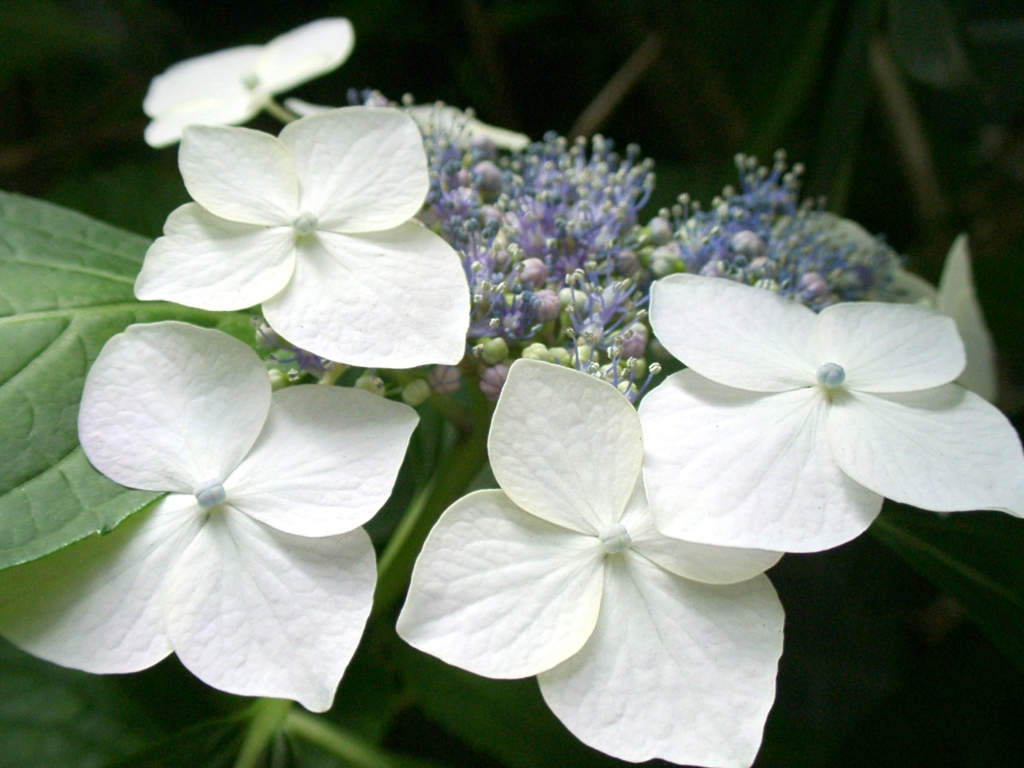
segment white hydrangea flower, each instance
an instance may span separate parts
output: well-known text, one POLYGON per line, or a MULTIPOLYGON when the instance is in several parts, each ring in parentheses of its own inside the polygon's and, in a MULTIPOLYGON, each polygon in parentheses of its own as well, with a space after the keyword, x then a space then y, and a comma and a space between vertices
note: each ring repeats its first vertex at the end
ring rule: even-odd
POLYGON ((143 102, 143 110, 152 120, 145 130, 145 139, 152 147, 163 147, 178 141, 185 126, 194 124, 219 125, 244 123, 268 105, 273 96, 334 70, 348 58, 354 45, 354 32, 350 22, 343 18, 325 18, 306 24, 275 38, 265 46, 250 45, 231 48, 179 62, 153 79, 143 102))
POLYGON ((671 536, 710 544, 812 552, 836 546, 861 534, 878 515, 884 497, 933 511, 992 509, 1020 516, 1024 511, 1024 452, 1014 427, 994 406, 952 382, 964 370, 964 349, 952 319, 920 306, 866 302, 835 304, 818 313, 768 291, 714 278, 682 274, 660 280, 652 289, 651 323, 661 343, 688 367, 648 394, 639 409, 646 441, 644 473, 649 499, 660 530, 671 536))
POLYGON ((284 127, 279 138, 245 128, 193 126, 186 129, 178 159, 187 189, 195 200, 172 212, 159 239, 150 247, 134 288, 139 299, 166 300, 213 311, 240 310, 261 303, 268 323, 291 343, 327 359, 365 367, 407 368, 430 363, 456 364, 463 357, 469 320, 469 289, 458 254, 443 239, 411 219, 422 207, 429 185, 425 152, 416 123, 396 109, 349 107, 300 119, 284 127))
POLYGON ((415 647, 478 675, 507 679, 537 675, 542 695, 554 713, 580 741, 621 759, 640 761, 658 757, 678 763, 742 768, 752 764, 774 696, 777 663, 782 651, 783 610, 764 571, 779 559, 775 553, 703 546, 665 538, 655 530, 639 475, 643 451, 639 419, 629 402, 611 385, 579 372, 539 361, 519 360, 512 367, 495 411, 488 443, 491 466, 502 489, 473 492, 450 506, 433 529, 415 566, 408 597, 397 624, 399 634, 415 647))
MULTIPOLYGON (((460 139, 467 142, 475 138, 490 140, 496 148, 512 151, 519 151, 526 148, 532 142, 528 135, 486 123, 460 109, 442 103, 405 106, 401 109, 414 119, 424 133, 428 133, 436 128, 450 134, 457 134, 460 139)), ((285 100, 285 105, 297 115, 304 116, 321 113, 332 109, 332 107, 314 104, 295 98, 285 100)))
POLYGON ((0 572, 0 633, 26 651, 55 663, 97 673, 144 670, 174 651, 185 666, 210 686, 241 695, 293 698, 315 712, 329 709, 340 679, 357 646, 371 608, 376 576, 375 553, 361 526, 388 498, 417 419, 414 409, 354 389, 309 385, 271 392, 266 369, 252 349, 222 333, 176 322, 132 326, 106 343, 86 380, 79 418, 79 438, 89 460, 105 475, 124 486, 171 493, 108 533, 79 542, 43 559, 0 572))
POLYGON ((937 289, 927 281, 905 270, 898 270, 895 278, 896 286, 904 291, 908 301, 925 305, 953 318, 963 341, 966 355, 966 366, 956 382, 991 402, 998 396, 998 379, 995 362, 995 347, 984 319, 974 286, 968 236, 962 233, 956 238, 947 255, 937 289))

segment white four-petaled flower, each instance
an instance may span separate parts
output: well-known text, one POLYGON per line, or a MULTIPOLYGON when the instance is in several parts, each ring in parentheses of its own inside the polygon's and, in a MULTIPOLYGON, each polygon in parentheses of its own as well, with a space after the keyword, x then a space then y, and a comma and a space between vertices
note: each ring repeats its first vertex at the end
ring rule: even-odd
POLYGON ((219 125, 243 123, 257 114, 273 96, 334 70, 348 58, 355 42, 351 22, 343 18, 326 18, 309 23, 277 37, 265 45, 249 45, 231 48, 179 62, 153 79, 143 103, 143 109, 152 120, 145 130, 145 140, 153 147, 166 146, 180 140, 184 126, 196 124, 219 125))
POLYGON ((138 298, 168 300, 213 311, 237 310, 261 303, 268 323, 288 341, 323 358, 366 367, 407 368, 430 363, 456 364, 463 356, 469 319, 469 290, 458 254, 443 239, 411 220, 423 204, 429 185, 426 156, 418 128, 408 116, 395 109, 351 107, 303 118, 284 127, 279 138, 244 128, 196 126, 186 129, 178 160, 187 189, 196 201, 174 210, 166 222, 163 236, 150 247, 134 289, 138 298))
POLYGON ((28 652, 59 664, 98 673, 137 671, 153 665, 173 651, 195 675, 210 685, 240 695, 293 698, 315 712, 329 709, 338 683, 357 646, 370 611, 376 576, 374 548, 360 526, 376 513, 390 493, 417 418, 413 409, 355 389, 309 385, 271 392, 265 368, 252 349, 222 333, 178 322, 134 326, 108 341, 86 379, 79 420, 79 436, 88 459, 105 475, 124 486, 171 493, 105 535, 84 540, 45 558, 0 573, 0 633, 28 652))
POLYGON ((488 444, 491 465, 502 490, 477 491, 452 504, 433 529, 415 566, 408 598, 398 622, 399 634, 417 648, 477 674, 495 678, 538 676, 541 692, 553 712, 581 741, 616 757, 637 761, 658 757, 679 763, 707 766, 750 766, 759 747, 764 722, 773 700, 777 662, 782 650, 783 610, 764 571, 779 559, 775 553, 702 546, 666 538, 655 531, 639 475, 643 450, 639 420, 631 405, 611 385, 584 374, 539 361, 519 360, 512 367, 496 408, 488 444))
POLYGON ((639 410, 645 436, 644 478, 658 528, 670 536, 712 544, 792 551, 814 551, 836 546, 862 533, 878 514, 884 497, 934 511, 992 509, 1024 514, 1024 455, 1015 429, 996 407, 952 382, 964 370, 964 349, 953 320, 925 307, 867 302, 836 304, 818 313, 771 292, 715 278, 678 274, 654 284, 650 322, 661 343, 688 366, 646 396, 639 410))

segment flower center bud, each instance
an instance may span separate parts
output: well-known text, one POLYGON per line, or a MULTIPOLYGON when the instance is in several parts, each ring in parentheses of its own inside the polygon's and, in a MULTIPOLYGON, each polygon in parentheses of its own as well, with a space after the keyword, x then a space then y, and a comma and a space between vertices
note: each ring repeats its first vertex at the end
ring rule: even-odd
POLYGON ((317 217, 310 213, 306 212, 302 212, 296 218, 292 220, 291 225, 297 236, 307 236, 313 234, 316 230, 318 223, 317 217))
POLYGON ((829 362, 820 366, 816 372, 816 377, 819 384, 827 388, 834 388, 842 385, 845 380, 845 371, 843 367, 833 362, 829 362))
POLYGON ((606 554, 614 554, 619 553, 629 548, 632 544, 632 540, 625 526, 619 523, 615 523, 603 529, 599 534, 599 539, 602 547, 606 554))
POLYGON ((259 86, 259 78, 255 73, 249 72, 241 77, 241 85, 248 90, 253 90, 259 86))
POLYGON ((223 484, 216 478, 204 481, 193 489, 193 494, 202 509, 207 510, 224 502, 226 494, 223 484))

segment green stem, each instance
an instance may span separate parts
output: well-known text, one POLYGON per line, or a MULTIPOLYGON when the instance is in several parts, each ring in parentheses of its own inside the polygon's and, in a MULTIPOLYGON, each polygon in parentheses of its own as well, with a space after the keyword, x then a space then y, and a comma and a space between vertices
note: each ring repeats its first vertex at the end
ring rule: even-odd
POLYGON ((300 117, 270 97, 263 106, 264 111, 282 122, 286 124, 298 119, 300 117))
POLYGON ((377 614, 387 613, 400 601, 406 591, 416 558, 434 524, 447 507, 461 496, 486 462, 487 436, 491 412, 491 405, 473 382, 469 382, 469 397, 473 428, 456 446, 444 461, 431 483, 415 498, 381 556, 378 568, 378 583, 375 595, 374 610, 377 614))
POLYGON ((297 709, 288 713, 283 728, 291 736, 302 739, 341 759, 346 765, 355 768, 409 768, 416 765, 427 765, 418 761, 393 756, 365 742, 357 736, 342 730, 326 720, 297 709))
POLYGON ((234 768, 254 768, 260 756, 285 722, 292 708, 291 700, 261 698, 254 704, 252 718, 234 768))

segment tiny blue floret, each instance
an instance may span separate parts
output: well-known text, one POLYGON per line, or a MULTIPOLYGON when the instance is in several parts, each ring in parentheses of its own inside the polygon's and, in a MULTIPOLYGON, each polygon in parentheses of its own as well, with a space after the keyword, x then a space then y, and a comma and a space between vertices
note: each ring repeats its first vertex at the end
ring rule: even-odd
POLYGON ((223 484, 217 479, 210 479, 201 483, 192 491, 201 509, 207 510, 224 502, 226 497, 226 493, 223 484))
POLYGON ((843 367, 833 362, 829 362, 822 365, 817 369, 816 376, 818 382, 823 386, 829 388, 834 388, 842 385, 845 380, 845 371, 843 367))

